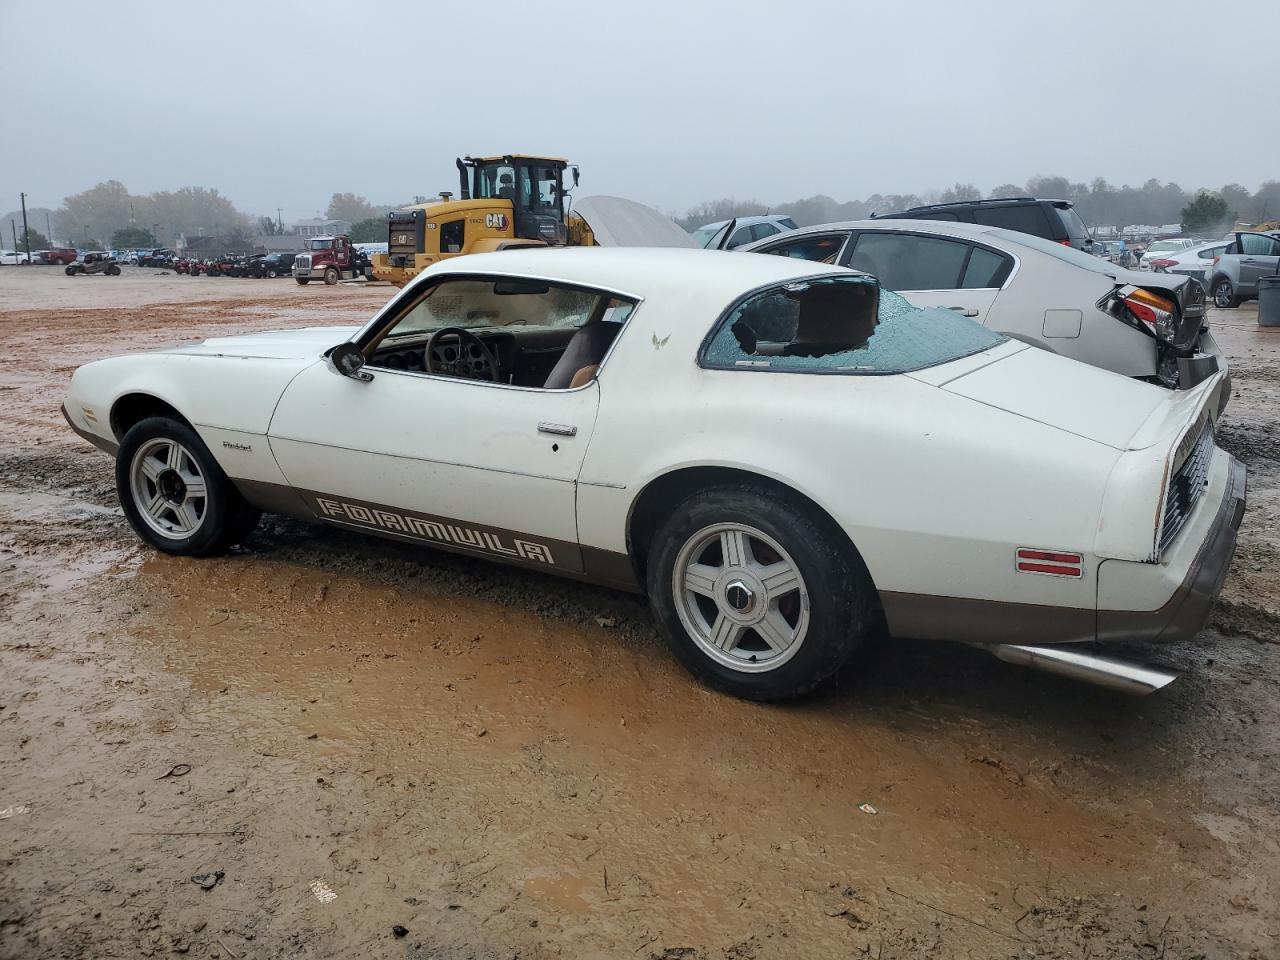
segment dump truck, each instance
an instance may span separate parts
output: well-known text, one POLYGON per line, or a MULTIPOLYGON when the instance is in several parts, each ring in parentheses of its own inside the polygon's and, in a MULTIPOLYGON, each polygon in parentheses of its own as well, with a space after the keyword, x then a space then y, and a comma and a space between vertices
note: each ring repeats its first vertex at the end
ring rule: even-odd
POLYGON ((373 276, 401 286, 435 262, 456 255, 532 246, 595 245, 594 235, 585 220, 569 211, 568 195, 563 182, 568 170, 576 187, 579 177, 578 168, 564 159, 514 154, 501 156, 457 158, 455 162, 459 175, 459 197, 445 190, 437 200, 393 211, 388 215, 388 252, 373 256, 373 276))

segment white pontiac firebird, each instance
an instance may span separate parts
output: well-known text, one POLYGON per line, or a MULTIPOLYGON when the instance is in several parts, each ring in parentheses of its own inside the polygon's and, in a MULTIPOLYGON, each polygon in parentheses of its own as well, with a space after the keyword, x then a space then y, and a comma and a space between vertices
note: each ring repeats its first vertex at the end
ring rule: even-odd
POLYGON ((675 654, 701 680, 741 696, 768 701, 802 695, 836 671, 871 633, 972 643, 1009 660, 1142 693, 1165 685, 1175 674, 1098 653, 1105 640, 1166 641, 1198 632, 1226 576, 1244 506, 1245 468, 1213 442, 1221 372, 1188 390, 1171 391, 1029 347, 944 309, 917 309, 864 273, 806 261, 713 251, 598 249, 512 251, 456 258, 426 270, 361 328, 322 327, 239 336, 86 364, 73 377, 63 411, 75 432, 115 456, 119 500, 136 533, 163 552, 213 554, 246 538, 264 510, 646 593, 675 654))

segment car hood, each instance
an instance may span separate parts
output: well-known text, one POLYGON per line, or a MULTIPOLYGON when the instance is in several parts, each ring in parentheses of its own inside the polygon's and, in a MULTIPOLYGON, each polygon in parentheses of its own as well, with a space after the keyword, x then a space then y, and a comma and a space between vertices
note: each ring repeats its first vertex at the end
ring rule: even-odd
POLYGON ((1011 342, 994 350, 910 375, 946 391, 1117 449, 1141 449, 1153 442, 1141 428, 1168 404, 1173 392, 1022 344, 1011 342))
POLYGON ((285 359, 315 359, 331 347, 351 339, 360 329, 355 326, 325 326, 265 332, 238 336, 210 338, 199 344, 167 351, 173 353, 241 357, 255 357, 285 359))

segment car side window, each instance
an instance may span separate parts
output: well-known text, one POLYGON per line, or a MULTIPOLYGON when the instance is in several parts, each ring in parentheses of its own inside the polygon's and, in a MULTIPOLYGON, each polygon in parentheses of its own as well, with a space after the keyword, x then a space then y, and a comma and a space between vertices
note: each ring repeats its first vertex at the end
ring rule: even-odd
POLYGON ((848 267, 876 276, 885 288, 898 291, 959 289, 962 269, 968 252, 968 245, 962 242, 939 238, 885 231, 859 233, 848 267))
POLYGON ((1004 342, 1006 338, 950 311, 936 308, 918 309, 893 292, 881 291, 871 277, 846 276, 796 280, 745 297, 728 310, 706 342, 700 357, 701 366, 714 369, 862 375, 890 374, 925 368, 985 350, 1004 342))
POLYGON ((1008 276, 1013 266, 1009 258, 992 250, 974 246, 960 286, 965 289, 984 289, 1000 287, 1008 276))
POLYGON ((751 230, 753 239, 761 239, 779 233, 780 229, 769 223, 761 223, 752 226, 751 230))
POLYGON ((758 252, 834 265, 848 235, 841 233, 815 235, 778 243, 758 252))
POLYGON ((1264 256, 1273 256, 1280 255, 1280 240, 1263 234, 1244 233, 1240 238, 1241 248, 1243 255, 1264 256))
POLYGON ((731 248, 736 247, 751 241, 751 228, 748 226, 744 226, 737 229, 732 236, 727 246, 731 248))
POLYGON ((1014 206, 983 208, 975 211, 975 221, 981 224, 999 227, 1052 239, 1048 221, 1038 203, 1014 206))

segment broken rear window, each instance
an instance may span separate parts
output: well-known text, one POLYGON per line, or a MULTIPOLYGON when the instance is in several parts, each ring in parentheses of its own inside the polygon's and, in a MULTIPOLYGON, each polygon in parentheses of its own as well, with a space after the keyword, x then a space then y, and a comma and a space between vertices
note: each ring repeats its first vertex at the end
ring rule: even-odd
POLYGON ((1007 338, 946 309, 914 307, 901 296, 881 289, 872 277, 835 277, 795 282, 752 295, 729 310, 703 348, 702 366, 719 369, 758 369, 795 372, 876 375, 901 373, 931 367, 977 353, 1004 342, 1007 338))

